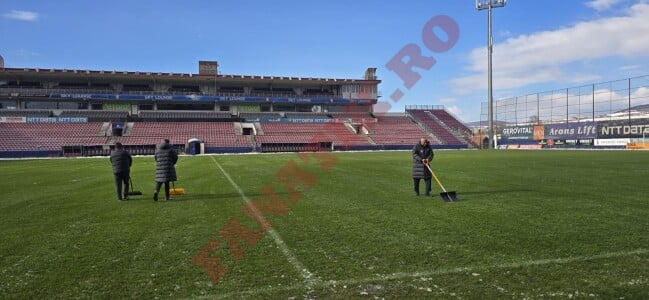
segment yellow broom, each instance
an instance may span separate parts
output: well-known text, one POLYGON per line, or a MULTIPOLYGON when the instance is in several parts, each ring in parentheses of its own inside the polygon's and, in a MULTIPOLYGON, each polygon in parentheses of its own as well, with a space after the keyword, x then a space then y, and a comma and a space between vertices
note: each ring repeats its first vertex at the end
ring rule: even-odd
POLYGON ((183 188, 175 188, 175 185, 173 180, 172 183, 172 189, 169 190, 170 195, 185 195, 186 193, 185 189, 183 188))

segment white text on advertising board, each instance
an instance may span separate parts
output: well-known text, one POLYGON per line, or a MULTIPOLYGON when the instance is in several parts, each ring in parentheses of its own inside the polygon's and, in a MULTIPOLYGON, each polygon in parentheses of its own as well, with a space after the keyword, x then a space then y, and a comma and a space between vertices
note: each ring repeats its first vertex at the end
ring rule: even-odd
POLYGON ((628 125, 624 126, 605 126, 601 127, 601 135, 618 135, 625 134, 623 135, 634 134, 649 134, 649 125, 628 125))
POLYGON ((533 132, 533 128, 531 127, 515 127, 511 128, 504 128, 503 130, 503 134, 507 135, 526 134, 532 134, 533 132))
MULTIPOLYGON (((575 135, 575 128, 550 128, 549 135, 553 136, 558 135, 575 135)), ((593 125, 583 125, 585 126, 580 126, 576 128, 576 134, 579 135, 587 135, 596 134, 596 127, 593 125)))

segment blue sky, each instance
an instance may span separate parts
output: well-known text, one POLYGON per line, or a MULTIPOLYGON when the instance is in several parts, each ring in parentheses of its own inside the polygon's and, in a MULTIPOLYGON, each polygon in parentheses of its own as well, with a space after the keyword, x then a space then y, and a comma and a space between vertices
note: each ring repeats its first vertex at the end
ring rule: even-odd
MULTIPOLYGON (((475 1, 371 1, 296 1, 288 0, 266 1, 121 1, 62 1, 0 0, 0 53, 7 67, 53 68, 197 73, 197 60, 218 60, 222 74, 268 75, 347 78, 361 78, 367 67, 376 67, 381 84, 379 90, 390 111, 403 111, 405 105, 443 105, 465 122, 480 120, 480 104, 487 99, 487 59, 486 52, 487 12, 475 10, 475 1), (385 66, 403 47, 411 43, 419 45, 423 55, 436 58, 436 64, 428 70, 414 68, 422 77, 408 90, 402 79, 385 66), (431 52, 423 43, 422 30, 430 18, 446 14, 459 25, 459 39, 451 49, 442 53, 431 52), (405 94, 397 103, 389 97, 397 88, 405 94)), ((613 0, 556 0, 536 1, 508 0, 506 7, 493 10, 494 50, 494 99, 649 74, 649 1, 613 0)))

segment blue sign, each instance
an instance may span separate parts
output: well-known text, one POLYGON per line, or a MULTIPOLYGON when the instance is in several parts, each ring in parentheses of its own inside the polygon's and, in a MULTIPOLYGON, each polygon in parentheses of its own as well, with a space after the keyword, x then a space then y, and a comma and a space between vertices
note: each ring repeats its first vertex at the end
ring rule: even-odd
POLYGON ((336 121, 332 119, 318 118, 282 118, 278 117, 276 118, 260 117, 255 118, 245 118, 244 120, 247 122, 270 122, 293 123, 328 123, 336 121))
POLYGON ((247 102, 260 103, 264 102, 285 103, 325 104, 377 104, 377 99, 356 99, 334 98, 309 98, 287 97, 271 97, 249 96, 214 96, 192 95, 149 95, 127 94, 96 94, 71 93, 67 94, 50 94, 49 98, 58 99, 109 100, 143 101, 200 101, 223 102, 247 102))
POLYGON ((649 137, 649 119, 636 119, 630 120, 605 121, 598 122, 598 138, 602 139, 621 138, 642 138, 649 137))
POLYGON ((89 118, 85 117, 26 117, 26 123, 87 123, 89 118))
POLYGON ((509 126, 502 128, 501 132, 500 132, 502 140, 532 140, 534 129, 530 124, 525 126, 509 126))

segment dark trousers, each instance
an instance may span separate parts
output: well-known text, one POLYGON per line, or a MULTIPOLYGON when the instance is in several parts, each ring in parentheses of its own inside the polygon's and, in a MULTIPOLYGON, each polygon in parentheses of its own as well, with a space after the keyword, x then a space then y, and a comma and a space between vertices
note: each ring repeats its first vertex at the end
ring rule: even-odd
MULTIPOLYGON (((169 190, 169 181, 165 182, 164 182, 164 186, 166 199, 169 199, 170 195, 169 190)), ((155 193, 158 194, 161 187, 163 183, 163 182, 156 182, 156 184, 155 193)))
POLYGON ((115 173, 114 176, 117 195, 119 200, 126 198, 128 194, 129 190, 129 173, 115 173))
MULTIPOLYGON (((431 191, 431 178, 423 178, 425 183, 425 191, 426 195, 430 195, 431 191)), ((419 191, 420 191, 419 187, 421 178, 413 178, 414 186, 414 190, 417 195, 419 195, 419 191)))

